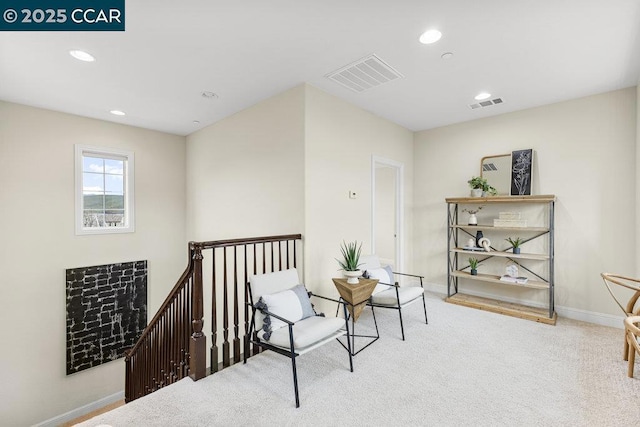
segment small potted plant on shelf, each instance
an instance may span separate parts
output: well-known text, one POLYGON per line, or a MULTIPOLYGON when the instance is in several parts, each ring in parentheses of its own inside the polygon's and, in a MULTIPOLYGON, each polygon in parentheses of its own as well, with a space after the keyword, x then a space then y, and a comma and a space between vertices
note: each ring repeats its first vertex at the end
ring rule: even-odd
POLYGON ((362 275, 362 271, 359 268, 359 261, 362 243, 359 246, 357 241, 347 243, 343 241, 341 248, 342 256, 343 256, 342 260, 336 259, 343 271, 344 276, 348 278, 347 283, 352 284, 360 283, 358 278, 362 275))
POLYGON ((470 273, 475 276, 476 274, 477 276, 477 268, 479 263, 478 259, 472 257, 468 259, 469 264, 471 268, 470 273))
POLYGON ((468 208, 463 209, 463 212, 465 212, 469 213, 468 225, 477 225, 478 223, 476 215, 483 207, 484 206, 480 206, 474 209, 466 209, 468 208))
POLYGON ((520 246, 523 242, 523 240, 519 237, 515 237, 517 238, 513 239, 510 237, 506 239, 505 240, 511 244, 512 250, 514 254, 520 254, 520 246))
POLYGON ((497 190, 493 187, 489 185, 486 179, 481 177, 472 177, 468 182, 471 189, 471 197, 481 197, 486 195, 490 195, 492 196, 497 194, 497 190))

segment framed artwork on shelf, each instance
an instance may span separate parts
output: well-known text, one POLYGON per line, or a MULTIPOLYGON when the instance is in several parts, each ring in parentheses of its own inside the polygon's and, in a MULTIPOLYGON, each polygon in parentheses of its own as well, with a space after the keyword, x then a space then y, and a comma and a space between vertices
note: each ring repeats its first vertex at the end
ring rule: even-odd
POLYGON ((512 162, 511 173, 511 195, 531 195, 532 168, 533 154, 533 149, 527 149, 525 150, 521 150, 513 151, 511 157, 512 162))

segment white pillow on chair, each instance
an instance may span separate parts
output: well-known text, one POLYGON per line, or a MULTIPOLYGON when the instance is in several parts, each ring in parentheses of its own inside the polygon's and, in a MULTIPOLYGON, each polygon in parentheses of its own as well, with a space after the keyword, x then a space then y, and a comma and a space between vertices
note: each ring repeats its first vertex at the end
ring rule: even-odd
MULTIPOLYGON (((295 322, 316 315, 312 306, 306 288, 302 283, 290 289, 275 293, 262 295, 260 300, 268 311, 292 322, 295 322)), ((265 340, 268 340, 271 332, 288 325, 284 322, 265 314, 264 321, 265 340)), ((261 305, 259 301, 258 308, 261 305)))
POLYGON ((389 266, 384 267, 368 270, 367 269, 368 278, 373 279, 378 279, 379 282, 373 290, 372 295, 392 288, 383 284, 392 285, 395 283, 393 273, 389 266))

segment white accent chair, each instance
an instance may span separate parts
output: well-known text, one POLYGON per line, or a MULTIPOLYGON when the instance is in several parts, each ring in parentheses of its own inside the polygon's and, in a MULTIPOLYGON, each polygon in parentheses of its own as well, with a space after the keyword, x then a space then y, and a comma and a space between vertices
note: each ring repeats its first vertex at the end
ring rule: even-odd
POLYGON ((393 272, 390 266, 385 266, 381 265, 378 255, 365 255, 360 257, 360 268, 367 277, 380 280, 379 281, 368 303, 372 308, 385 308, 398 310, 402 335, 402 340, 405 340, 402 313, 402 309, 409 305, 422 300, 425 317, 425 323, 428 324, 427 312, 426 307, 423 284, 423 276, 397 272, 393 272), (420 280, 420 286, 399 286, 398 282, 395 280, 394 275, 398 275, 416 278, 420 280))
MULTIPOLYGON (((297 272, 295 268, 276 272, 251 276, 248 285, 250 304, 252 314, 249 335, 252 342, 264 349, 268 349, 291 358, 293 375, 296 408, 300 407, 296 365, 296 357, 315 349, 349 332, 346 307, 343 303, 344 319, 336 317, 327 317, 316 315, 308 298, 312 296, 336 302, 336 300, 312 294, 301 283, 297 272)), ((353 373, 353 364, 350 346, 348 350, 350 369, 353 373)), ((245 350, 244 364, 249 356, 245 350)))

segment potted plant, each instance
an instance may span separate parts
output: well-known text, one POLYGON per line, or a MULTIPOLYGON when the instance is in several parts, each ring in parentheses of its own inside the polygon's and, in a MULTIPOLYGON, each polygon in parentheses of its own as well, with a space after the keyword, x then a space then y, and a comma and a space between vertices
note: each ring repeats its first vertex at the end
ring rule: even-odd
POLYGON ((359 268, 359 261, 362 243, 359 246, 357 241, 347 243, 343 241, 341 248, 342 256, 343 256, 342 260, 336 259, 343 271, 344 275, 348 278, 347 283, 351 284, 355 284, 359 283, 358 277, 362 276, 362 272, 359 268))
POLYGON ((468 182, 471 189, 471 197, 481 197, 484 195, 496 195, 497 191, 494 187, 490 186, 485 178, 479 177, 472 177, 468 182))
POLYGON ((470 270, 471 275, 477 275, 477 268, 479 263, 478 259, 472 257, 468 259, 469 264, 471 268, 471 272, 470 270))
POLYGON ((480 206, 475 209, 466 209, 468 208, 463 209, 463 212, 465 212, 469 213, 469 216, 468 225, 477 225, 478 223, 476 215, 483 207, 484 206, 480 206))
POLYGON ((514 254, 520 254, 520 245, 525 242, 519 237, 515 237, 517 238, 513 239, 510 237, 506 239, 505 240, 509 242, 512 248, 514 254))

